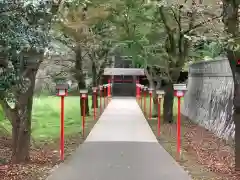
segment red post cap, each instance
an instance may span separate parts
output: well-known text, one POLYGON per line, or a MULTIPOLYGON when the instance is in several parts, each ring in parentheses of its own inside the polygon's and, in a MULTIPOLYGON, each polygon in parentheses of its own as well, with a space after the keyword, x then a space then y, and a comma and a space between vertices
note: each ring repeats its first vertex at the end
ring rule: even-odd
POLYGON ((175 90, 175 94, 174 92, 175 96, 179 97, 183 97, 185 93, 184 91, 180 90, 175 90))
POLYGON ((237 60, 237 65, 240 65, 240 59, 237 60))

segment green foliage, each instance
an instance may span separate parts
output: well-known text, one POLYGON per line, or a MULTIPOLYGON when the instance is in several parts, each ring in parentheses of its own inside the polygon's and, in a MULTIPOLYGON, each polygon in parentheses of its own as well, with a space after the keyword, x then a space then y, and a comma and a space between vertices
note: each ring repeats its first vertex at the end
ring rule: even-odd
MULTIPOLYGON (((31 64, 40 64, 40 58, 28 58, 32 56, 32 55, 43 54, 45 49, 48 45, 49 39, 48 34, 51 20, 54 14, 52 1, 46 1, 42 0, 36 1, 16 1, 18 2, 7 0, 9 1, 0 1, 0 21, 1 25, 0 32, 0 75, 0 87, 1 85, 0 93, 2 94, 6 90, 11 88, 16 85, 22 84, 25 80, 23 79, 22 74, 27 67, 31 64)), ((17 87, 21 89, 21 86, 17 87)))
POLYGON ((189 55, 193 60, 194 61, 203 60, 207 58, 208 60, 213 59, 220 56, 224 54, 224 49, 220 43, 215 41, 208 42, 204 41, 199 44, 196 44, 195 46, 189 54, 189 55))
MULTIPOLYGON (((92 3, 85 1, 75 3, 75 1, 70 2, 64 4, 66 8, 62 11, 61 20, 56 23, 54 30, 58 32, 57 39, 70 47, 76 54, 76 64, 82 64, 83 62, 86 64, 91 64, 91 69, 88 75, 94 74, 94 80, 99 79, 100 75, 103 71, 104 67, 109 64, 108 55, 114 43, 114 35, 112 34, 111 25, 107 20, 109 13, 108 9, 100 2, 96 2, 92 3)), ((72 69, 74 79, 79 81, 83 81, 81 77, 85 76, 84 75, 83 69, 72 69)))
POLYGON ((116 40, 118 45, 124 54, 124 55, 131 56, 134 62, 135 66, 142 66, 146 65, 143 59, 149 58, 148 54, 149 55, 158 47, 159 39, 153 38, 155 36, 160 33, 161 29, 158 22, 154 20, 155 18, 156 8, 149 6, 145 5, 143 1, 135 1, 131 0, 129 1, 125 0, 117 3, 116 7, 111 8, 112 15, 110 19, 109 19, 112 24, 115 28, 114 28, 117 32, 116 40))
POLYGON ((124 55, 131 56, 134 62, 135 66, 148 67, 157 70, 154 74, 161 78, 168 79, 171 81, 175 81, 178 77, 179 73, 186 64, 194 58, 202 58, 205 56, 217 57, 222 51, 223 42, 217 43, 205 44, 205 48, 199 49, 193 48, 194 45, 206 39, 219 39, 220 33, 213 28, 216 24, 213 19, 219 19, 220 15, 211 12, 211 7, 207 6, 196 5, 191 2, 174 3, 163 0, 157 2, 133 1, 124 0, 120 1, 117 1, 117 5, 111 9, 112 11, 112 17, 110 20, 118 33, 117 39, 124 55), (159 72, 164 72, 161 74, 157 73, 159 72))

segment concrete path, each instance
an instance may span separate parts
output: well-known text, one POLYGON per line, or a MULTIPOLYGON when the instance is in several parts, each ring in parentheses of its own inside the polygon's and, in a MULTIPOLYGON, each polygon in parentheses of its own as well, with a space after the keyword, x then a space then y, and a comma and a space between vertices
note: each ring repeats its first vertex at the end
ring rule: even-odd
POLYGON ((59 166, 46 180, 192 180, 188 175, 162 147, 157 141, 137 103, 134 98, 113 98, 85 141, 76 151, 69 160, 59 166))

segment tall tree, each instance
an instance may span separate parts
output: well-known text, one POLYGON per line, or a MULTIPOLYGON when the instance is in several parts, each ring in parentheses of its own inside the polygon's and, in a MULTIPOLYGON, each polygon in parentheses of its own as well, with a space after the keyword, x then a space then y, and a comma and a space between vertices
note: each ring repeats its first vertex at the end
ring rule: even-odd
POLYGON ((189 61, 189 52, 191 51, 193 44, 202 39, 201 37, 206 37, 210 28, 214 28, 212 26, 206 28, 206 27, 202 25, 213 23, 215 19, 220 19, 221 15, 210 12, 210 9, 205 7, 203 10, 200 9, 204 7, 195 0, 187 1, 183 3, 179 3, 173 4, 162 1, 162 3, 159 7, 159 14, 163 24, 165 28, 165 32, 167 36, 165 43, 165 50, 168 56, 168 64, 167 73, 169 76, 169 80, 166 87, 166 92, 164 100, 164 118, 171 122, 173 121, 173 84, 177 83, 180 73, 183 69, 186 62, 189 61))
MULTIPOLYGON (((99 65, 101 70, 99 72, 103 73, 102 69, 105 67, 109 48, 106 48, 106 42, 102 34, 104 29, 100 25, 108 15, 108 13, 103 5, 91 4, 88 2, 81 4, 77 0, 70 3, 65 4, 66 9, 62 16, 62 20, 57 23, 57 28, 66 36, 72 39, 74 46, 71 46, 72 50, 74 51, 76 56, 75 61, 75 67, 73 71, 75 79, 78 81, 78 85, 79 89, 83 89, 87 88, 85 83, 84 64, 91 64, 92 66, 91 71, 92 69, 93 81, 95 87, 98 83, 97 78, 98 74, 97 70, 99 65), (101 63, 99 63, 103 59, 105 60, 101 63)), ((85 114, 89 115, 89 111, 88 98, 87 103, 85 110, 86 110, 85 114)), ((83 106, 83 102, 81 100, 81 106, 83 106)))
POLYGON ((32 110, 33 92, 35 84, 35 79, 38 68, 43 59, 45 49, 48 45, 48 32, 53 16, 58 10, 61 1, 57 2, 56 4, 50 1, 49 2, 41 1, 36 2, 22 1, 14 2, 16 1, 0 1, 0 19, 1 23, 0 44, 0 88, 1 86, 0 95, 0 103, 7 117, 10 121, 12 126, 12 138, 13 142, 12 151, 12 159, 13 163, 23 162, 29 160, 29 156, 31 128, 31 118, 32 110))
MULTIPOLYGON (((118 2, 117 8, 113 8, 113 22, 119 32, 119 38, 120 44, 125 46, 125 52, 132 56, 136 64, 141 64, 145 71, 150 85, 154 88, 159 88, 161 84, 161 80, 164 80, 168 85, 165 87, 166 93, 164 100, 164 120, 171 122, 173 122, 173 84, 176 83, 185 64, 189 59, 189 53, 192 48, 192 44, 202 39, 204 33, 207 34, 208 28, 203 27, 204 24, 211 23, 221 15, 211 14, 208 8, 202 10, 194 0, 188 1, 181 3, 174 3, 162 0, 157 2, 133 1, 126 0, 118 2)), ((156 94, 153 92, 155 105, 157 105, 157 101, 156 94)))

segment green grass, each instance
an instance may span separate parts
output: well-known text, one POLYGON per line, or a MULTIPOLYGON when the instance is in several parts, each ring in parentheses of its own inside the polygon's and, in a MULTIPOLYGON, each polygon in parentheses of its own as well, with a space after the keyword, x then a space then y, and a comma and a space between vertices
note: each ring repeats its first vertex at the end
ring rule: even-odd
POLYGON ((3 110, 1 106, 0 107, 0 120, 3 120, 4 118, 3 110))
POLYGON ((6 119, 5 121, 5 118, 2 107, 0 105, 0 135, 4 135, 4 136, 9 134, 10 125, 6 119), (5 124, 6 122, 7 126, 6 128, 4 124, 5 124))
MULTIPOLYGON (((52 137, 53 138, 57 137, 59 135, 60 119, 60 98, 58 97, 42 97, 34 100, 33 112, 32 117, 32 134, 34 138, 45 139, 52 137)), ((69 97, 65 98, 65 135, 81 131, 81 117, 79 109, 79 98, 75 97, 69 97)))
MULTIPOLYGON (((48 96, 49 97, 43 96, 38 98, 34 98, 33 106, 32 119, 32 135, 35 140, 49 140, 54 139, 58 137, 60 132, 60 97, 48 96)), ((69 96, 65 98, 65 134, 68 135, 81 132, 82 128, 82 123, 80 111, 80 101, 78 96, 69 96)), ((3 120, 3 114, 0 110, 0 125, 11 132, 11 126, 8 120, 3 120)), ((91 106, 92 100, 91 96, 89 96, 89 108, 91 106)), ((93 118, 90 116, 86 120, 93 118)), ((89 111, 91 112, 91 107, 89 111)))

